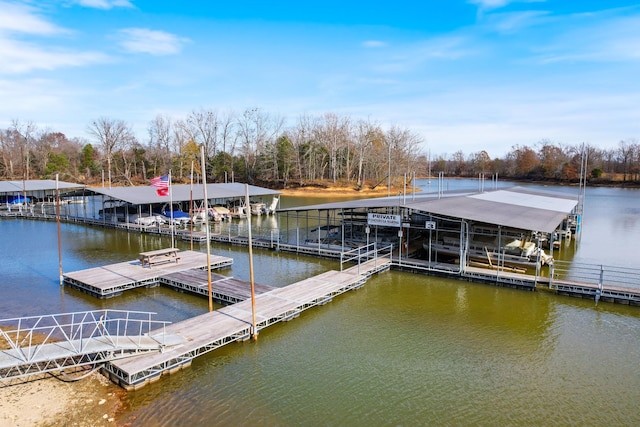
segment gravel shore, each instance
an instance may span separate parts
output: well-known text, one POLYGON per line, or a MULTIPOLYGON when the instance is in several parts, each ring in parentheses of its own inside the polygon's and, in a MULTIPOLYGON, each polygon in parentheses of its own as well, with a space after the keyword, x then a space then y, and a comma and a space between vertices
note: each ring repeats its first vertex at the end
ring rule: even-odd
POLYGON ((29 426, 48 427, 75 426, 79 427, 100 426, 116 426, 116 416, 122 408, 122 401, 125 391, 113 384, 102 375, 95 373, 77 382, 64 382, 54 378, 49 378, 6 387, 0 387, 0 427, 25 427, 29 426))

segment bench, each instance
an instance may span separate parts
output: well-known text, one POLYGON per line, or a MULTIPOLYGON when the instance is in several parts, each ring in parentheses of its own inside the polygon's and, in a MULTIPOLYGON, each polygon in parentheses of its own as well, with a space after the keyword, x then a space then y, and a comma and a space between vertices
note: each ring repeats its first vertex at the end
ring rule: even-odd
POLYGON ((179 249, 175 248, 169 248, 165 249, 161 249, 152 251, 143 252, 139 253, 140 261, 142 267, 148 266, 151 267, 151 265, 156 264, 168 262, 174 262, 178 263, 179 259, 178 253, 179 249))

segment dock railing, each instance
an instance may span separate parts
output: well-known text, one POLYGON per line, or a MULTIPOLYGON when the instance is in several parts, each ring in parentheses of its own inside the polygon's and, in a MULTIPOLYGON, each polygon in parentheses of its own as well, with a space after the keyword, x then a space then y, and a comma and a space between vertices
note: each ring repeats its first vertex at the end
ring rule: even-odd
POLYGON ((358 247, 348 251, 341 252, 340 257, 340 271, 343 271, 345 263, 354 263, 358 265, 358 272, 360 275, 360 265, 364 262, 371 260, 374 260, 374 267, 377 267, 377 264, 381 257, 380 254, 385 254, 384 257, 389 257, 389 261, 392 261, 393 245, 386 246, 378 249, 377 242, 373 242, 366 245, 358 247))
POLYGON ((596 285, 601 289, 604 287, 629 288, 634 288, 640 290, 640 269, 615 266, 581 263, 556 260, 550 269, 550 276, 549 280, 550 288, 553 288, 555 283, 562 282, 575 282, 596 285))
POLYGON ((53 371, 65 367, 97 363, 102 356, 84 358, 79 356, 101 353, 108 357, 119 351, 160 350, 165 346, 165 328, 169 322, 152 320, 153 312, 114 310, 106 310, 86 311, 16 318, 0 319, 0 379, 53 371), (64 360, 64 364, 58 363, 48 363, 55 360, 64 360), (154 336, 148 335, 154 330, 154 336))

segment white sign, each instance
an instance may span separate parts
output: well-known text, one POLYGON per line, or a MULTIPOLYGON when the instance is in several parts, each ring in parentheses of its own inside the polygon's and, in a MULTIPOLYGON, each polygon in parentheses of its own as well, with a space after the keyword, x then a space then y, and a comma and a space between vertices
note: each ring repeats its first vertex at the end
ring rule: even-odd
POLYGON ((426 221, 425 225, 425 229, 434 230, 436 229, 436 222, 432 221, 426 221))
POLYGON ((384 214, 374 213, 368 213, 368 222, 367 220, 368 225, 372 225, 392 227, 401 227, 401 215, 384 214))

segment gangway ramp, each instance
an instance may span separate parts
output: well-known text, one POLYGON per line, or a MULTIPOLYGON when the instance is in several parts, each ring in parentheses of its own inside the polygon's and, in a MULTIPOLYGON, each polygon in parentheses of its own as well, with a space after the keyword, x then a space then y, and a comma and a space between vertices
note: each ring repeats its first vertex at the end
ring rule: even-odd
POLYGON ((0 383, 5 385, 14 380, 40 374, 77 368, 89 365, 97 366, 106 362, 145 352, 158 352, 183 343, 182 337, 165 333, 168 322, 157 321, 150 318, 156 313, 114 310, 99 310, 7 319, 0 320, 0 383))

